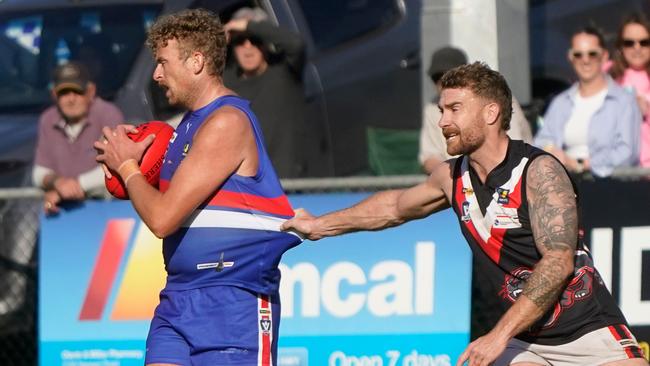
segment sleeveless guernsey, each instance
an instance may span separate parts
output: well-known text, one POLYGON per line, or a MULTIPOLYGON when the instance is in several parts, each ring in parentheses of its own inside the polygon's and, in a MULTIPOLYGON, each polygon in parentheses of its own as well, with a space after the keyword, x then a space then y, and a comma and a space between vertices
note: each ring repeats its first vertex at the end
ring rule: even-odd
POLYGON ((187 113, 178 126, 170 142, 161 172, 160 189, 165 192, 174 173, 192 147, 193 137, 203 122, 218 108, 228 106, 237 108, 246 114, 253 128, 259 160, 259 169, 254 177, 246 177, 233 174, 203 203, 195 211, 177 231, 163 240, 163 254, 167 275, 166 290, 183 290, 218 285, 230 285, 265 294, 277 293, 279 287, 280 273, 277 267, 284 252, 300 243, 301 239, 292 234, 280 232, 279 227, 283 221, 295 215, 282 188, 266 152, 259 124, 247 101, 235 96, 222 96, 201 109, 187 113))
MULTIPOLYGON (((472 250, 480 275, 475 277, 480 287, 499 300, 493 302, 498 307, 494 313, 493 325, 504 314, 521 293, 536 264, 541 258, 533 239, 526 193, 526 175, 528 166, 532 160, 546 153, 521 141, 510 140, 507 153, 503 162, 490 172, 484 185, 469 164, 466 155, 455 161, 453 180, 452 206, 459 219, 461 230, 472 250)), ((626 324, 624 317, 594 267, 591 255, 583 243, 581 233, 577 239, 574 273, 559 300, 544 316, 529 329, 515 337, 526 342, 550 345, 562 344, 572 341, 593 330, 615 324, 626 324)))

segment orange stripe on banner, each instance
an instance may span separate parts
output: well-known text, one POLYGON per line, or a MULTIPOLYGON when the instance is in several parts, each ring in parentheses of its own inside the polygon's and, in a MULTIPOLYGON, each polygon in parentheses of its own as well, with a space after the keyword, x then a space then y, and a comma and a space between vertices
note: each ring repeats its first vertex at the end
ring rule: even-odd
POLYGON ((155 308, 159 302, 159 292, 164 287, 166 278, 161 248, 162 240, 155 237, 145 225, 140 225, 134 237, 132 248, 125 264, 121 282, 116 293, 110 320, 149 320, 153 316, 155 308))
POLYGON ((127 246, 128 240, 135 222, 135 219, 116 219, 108 221, 104 236, 93 271, 79 317, 79 320, 100 320, 109 297, 112 286, 118 271, 121 260, 127 246))

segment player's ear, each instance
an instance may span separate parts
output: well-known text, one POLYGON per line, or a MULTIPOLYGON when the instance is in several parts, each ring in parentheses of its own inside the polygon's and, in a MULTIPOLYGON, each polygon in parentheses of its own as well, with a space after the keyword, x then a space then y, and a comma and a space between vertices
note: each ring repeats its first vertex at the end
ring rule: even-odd
POLYGON ((491 102, 484 106, 483 111, 483 115, 485 122, 489 125, 491 125, 499 121, 500 109, 499 105, 495 102, 491 102))
POLYGON ((194 51, 191 56, 191 66, 192 70, 195 74, 199 74, 204 69, 205 65, 205 59, 204 54, 198 51, 194 51))

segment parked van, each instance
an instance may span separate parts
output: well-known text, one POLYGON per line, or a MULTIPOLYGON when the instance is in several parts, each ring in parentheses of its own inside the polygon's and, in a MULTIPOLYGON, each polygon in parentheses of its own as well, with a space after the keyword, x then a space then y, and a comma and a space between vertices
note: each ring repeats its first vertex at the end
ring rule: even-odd
POLYGON ((365 173, 367 168, 366 129, 370 127, 417 129, 421 122, 421 104, 419 48, 419 20, 420 4, 418 0, 328 1, 294 0, 287 1, 273 0, 178 0, 172 1, 150 0, 84 0, 3 0, 0 6, 0 187, 29 185, 29 171, 36 139, 38 114, 52 102, 49 90, 50 77, 55 66, 70 60, 79 60, 87 64, 96 78, 100 96, 113 101, 121 108, 129 122, 135 123, 155 119, 167 120, 183 112, 168 105, 163 93, 151 78, 154 66, 150 51, 143 46, 147 28, 159 15, 187 8, 203 7, 217 13, 225 23, 233 12, 244 6, 264 8, 273 22, 303 35, 307 46, 308 60, 304 75, 308 133, 307 170, 304 176, 339 176, 365 173))

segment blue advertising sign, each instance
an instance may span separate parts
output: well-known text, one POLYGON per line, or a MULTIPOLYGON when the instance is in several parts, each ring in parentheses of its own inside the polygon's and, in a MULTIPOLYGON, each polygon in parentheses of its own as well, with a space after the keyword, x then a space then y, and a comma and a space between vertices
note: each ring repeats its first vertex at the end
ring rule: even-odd
MULTIPOLYGON (((451 365, 469 342, 469 329, 471 254, 459 231, 457 220, 450 210, 382 232, 355 233, 314 242, 308 241, 286 253, 280 265, 282 276, 281 292, 282 308, 278 364, 286 366, 329 365, 451 365)), ((39 357, 41 365, 142 365, 149 321, 158 302, 158 293, 165 283, 160 240, 152 235, 127 202, 87 202, 82 208, 65 212, 57 217, 44 219, 41 230, 39 300, 39 357)), ((292 204, 318 214, 340 209, 365 198, 367 194, 290 195, 292 204)))

